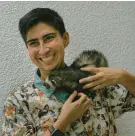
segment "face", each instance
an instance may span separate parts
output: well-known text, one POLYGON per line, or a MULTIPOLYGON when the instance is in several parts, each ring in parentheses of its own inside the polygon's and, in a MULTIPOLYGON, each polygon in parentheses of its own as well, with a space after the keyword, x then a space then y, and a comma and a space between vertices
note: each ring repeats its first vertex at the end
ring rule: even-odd
POLYGON ((31 60, 40 70, 41 74, 42 77, 42 73, 47 73, 51 70, 57 67, 63 67, 64 65, 64 48, 68 45, 69 39, 68 33, 66 31, 62 37, 59 32, 53 27, 45 23, 40 23, 36 25, 29 29, 26 35, 26 42, 28 50, 28 53, 31 60))
POLYGON ((45 88, 55 90, 62 86, 62 79, 63 81, 62 76, 64 73, 63 70, 59 69, 55 69, 57 70, 52 70, 47 77, 44 83, 44 86, 45 88), (63 71, 63 74, 62 73, 63 71))

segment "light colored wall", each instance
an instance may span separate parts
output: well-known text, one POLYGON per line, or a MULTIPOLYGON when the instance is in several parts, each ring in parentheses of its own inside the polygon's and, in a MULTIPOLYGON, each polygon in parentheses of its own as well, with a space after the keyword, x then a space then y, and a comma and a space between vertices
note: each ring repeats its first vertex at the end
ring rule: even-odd
MULTIPOLYGON (((75 57, 80 52, 85 49, 96 49, 103 52, 108 59, 109 63, 111 67, 120 67, 125 69, 134 74, 135 74, 135 2, 92 2, 87 2, 0 2, 0 107, 3 107, 3 102, 6 97, 8 91, 12 90, 21 84, 28 80, 33 79, 33 75, 35 68, 31 63, 27 55, 27 50, 20 36, 18 29, 18 22, 21 17, 30 10, 37 7, 47 7, 52 8, 58 11, 61 15, 65 21, 66 26, 67 30, 70 34, 70 43, 66 50, 66 55, 65 60, 69 65, 75 57)), ((135 121, 135 112, 131 112, 133 113, 128 113, 120 118, 117 122, 119 132, 119 136, 134 136, 135 130, 134 131, 135 121)))

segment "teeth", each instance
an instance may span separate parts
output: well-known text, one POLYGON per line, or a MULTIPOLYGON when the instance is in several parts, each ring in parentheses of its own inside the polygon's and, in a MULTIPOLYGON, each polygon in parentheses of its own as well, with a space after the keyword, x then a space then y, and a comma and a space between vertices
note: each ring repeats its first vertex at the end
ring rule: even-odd
POLYGON ((54 54, 50 55, 52 56, 48 55, 50 56, 46 58, 42 58, 42 62, 43 60, 46 64, 47 63, 53 60, 54 54))

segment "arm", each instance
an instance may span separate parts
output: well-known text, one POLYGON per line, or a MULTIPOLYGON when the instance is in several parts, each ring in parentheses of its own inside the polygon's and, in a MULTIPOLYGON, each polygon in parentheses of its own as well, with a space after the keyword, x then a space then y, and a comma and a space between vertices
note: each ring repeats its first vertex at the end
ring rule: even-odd
POLYGON ((134 95, 135 97, 135 76, 130 73, 126 71, 122 70, 122 78, 123 80, 121 82, 122 85, 130 91, 130 93, 134 95))
POLYGON ((88 77, 80 80, 80 83, 87 83, 84 87, 84 89, 87 88, 93 87, 94 90, 109 86, 110 85, 120 84, 124 86, 126 88, 135 96, 135 76, 122 69, 118 68, 107 68, 103 67, 99 68, 89 67, 84 67, 86 68, 82 68, 81 70, 88 71, 93 73, 96 75, 88 77))
POLYGON ((95 75, 80 80, 80 83, 86 83, 86 85, 84 87, 84 88, 88 88, 93 87, 94 90, 102 88, 107 87, 108 89, 107 93, 109 97, 110 105, 113 111, 114 115, 115 118, 119 117, 122 114, 128 111, 132 111, 135 110, 135 76, 129 73, 122 69, 110 68, 96 68, 86 67, 81 70, 83 70, 95 73, 95 75), (117 84, 121 84, 121 85, 117 85, 117 84), (121 86, 122 84, 124 86, 121 86))

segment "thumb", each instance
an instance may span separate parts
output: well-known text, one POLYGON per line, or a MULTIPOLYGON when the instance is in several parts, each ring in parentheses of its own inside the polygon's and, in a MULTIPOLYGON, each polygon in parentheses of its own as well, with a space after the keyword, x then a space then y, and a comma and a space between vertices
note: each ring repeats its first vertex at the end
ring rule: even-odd
POLYGON ((76 96, 77 95, 77 91, 74 91, 70 96, 67 101, 72 102, 76 96))

